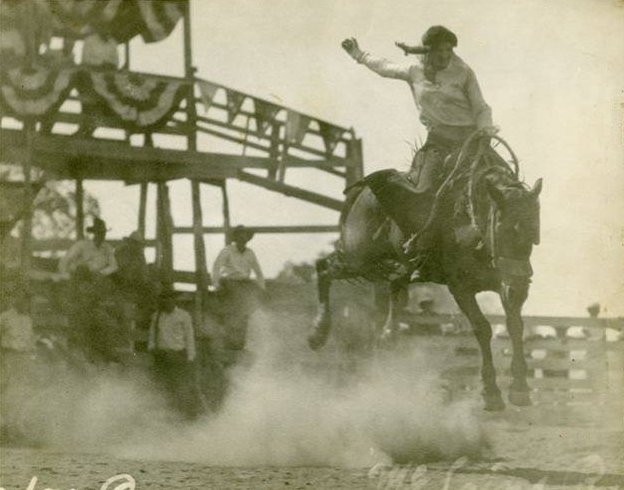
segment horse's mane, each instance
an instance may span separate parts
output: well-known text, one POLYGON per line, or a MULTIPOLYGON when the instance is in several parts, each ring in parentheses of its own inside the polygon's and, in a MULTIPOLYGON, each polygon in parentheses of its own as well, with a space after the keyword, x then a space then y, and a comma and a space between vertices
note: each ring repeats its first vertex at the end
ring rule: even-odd
POLYGON ((453 202, 453 217, 455 221, 462 222, 470 219, 470 213, 474 212, 476 220, 482 222, 486 219, 491 203, 491 198, 486 187, 493 186, 507 197, 521 196, 529 192, 529 187, 517 177, 508 164, 495 151, 491 150, 485 152, 476 168, 463 170, 450 185, 449 196, 449 202, 453 202))

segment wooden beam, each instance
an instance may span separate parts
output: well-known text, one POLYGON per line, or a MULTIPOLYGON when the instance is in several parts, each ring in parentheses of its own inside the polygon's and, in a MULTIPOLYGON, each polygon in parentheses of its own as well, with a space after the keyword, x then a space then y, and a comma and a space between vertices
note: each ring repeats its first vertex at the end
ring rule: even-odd
MULTIPOLYGON (((255 233, 278 234, 311 233, 338 233, 340 229, 338 225, 289 225, 284 226, 246 226, 255 233)), ((222 226, 204 226, 202 229, 202 233, 207 234, 215 234, 226 233, 226 227, 222 226)), ((187 234, 194 233, 194 227, 175 227, 173 231, 176 233, 187 234)))
POLYGON ((265 188, 266 189, 315 204, 338 211, 342 210, 343 202, 333 198, 310 191, 262 177, 257 176, 240 170, 237 174, 237 178, 242 181, 265 188))
MULTIPOLYGON (((123 180, 132 182, 168 180, 187 178, 200 180, 207 179, 221 179, 234 177, 237 169, 250 168, 275 168, 276 163, 266 157, 246 156, 227 154, 128 146, 124 141, 115 141, 95 139, 80 139, 68 136, 46 136, 38 135, 34 140, 34 165, 53 172, 58 179, 73 179, 78 177, 95 180, 123 180)), ((20 131, 1 129, 0 134, 0 157, 7 161, 25 159, 25 150, 19 141, 20 131)), ((290 155, 285 157, 285 165, 291 167, 306 167, 328 169, 335 167, 345 167, 349 160, 334 158, 327 160, 308 160, 290 155)))
MULTIPOLYGON (((71 239, 33 239, 31 249, 35 252, 54 252, 65 251, 71 247, 76 241, 71 239)), ((124 241, 121 239, 107 239, 105 242, 115 247, 121 244, 124 241)), ((157 246, 156 240, 151 239, 149 240, 145 240, 145 247, 153 247, 157 246)))

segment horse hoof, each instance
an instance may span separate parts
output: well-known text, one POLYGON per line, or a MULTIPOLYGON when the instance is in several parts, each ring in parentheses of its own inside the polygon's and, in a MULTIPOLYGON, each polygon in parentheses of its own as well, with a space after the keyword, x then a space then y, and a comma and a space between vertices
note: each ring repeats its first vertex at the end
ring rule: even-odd
POLYGON ((516 406, 531 406, 532 404, 530 397, 529 391, 519 391, 513 390, 509 392, 509 402, 516 406))
POLYGON ((326 342, 327 338, 327 336, 323 335, 319 335, 318 333, 314 333, 308 337, 308 345, 311 350, 315 351, 322 347, 326 342))
POLYGON ((505 408, 505 404, 500 393, 489 395, 483 395, 484 401, 485 402, 484 409, 486 411, 503 411, 505 408))

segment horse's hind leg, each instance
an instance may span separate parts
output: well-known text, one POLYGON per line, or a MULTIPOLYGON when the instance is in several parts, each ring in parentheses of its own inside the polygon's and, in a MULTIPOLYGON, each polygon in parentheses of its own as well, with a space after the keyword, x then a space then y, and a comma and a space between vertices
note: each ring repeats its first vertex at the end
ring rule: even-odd
POLYGON ((496 375, 492 356, 491 345, 492 331, 491 326, 479 307, 474 294, 461 289, 451 287, 451 291, 459 307, 469 320, 471 324, 477 340, 479 344, 482 356, 482 367, 481 371, 483 386, 483 396, 485 403, 485 410, 492 411, 502 410, 506 407, 496 382, 496 375))
POLYGON ((333 279, 346 279, 354 277, 354 274, 349 272, 341 262, 338 254, 335 252, 326 257, 318 260, 316 264, 318 293, 319 305, 317 315, 314 322, 314 331, 308 338, 308 344, 311 349, 315 350, 323 346, 326 342, 330 332, 331 328, 330 291, 333 279))
POLYGON ((390 292, 387 313, 382 330, 382 340, 392 340, 398 332, 399 317, 401 312, 403 311, 407 304, 407 290, 408 282, 404 279, 398 279, 390 283, 390 292))

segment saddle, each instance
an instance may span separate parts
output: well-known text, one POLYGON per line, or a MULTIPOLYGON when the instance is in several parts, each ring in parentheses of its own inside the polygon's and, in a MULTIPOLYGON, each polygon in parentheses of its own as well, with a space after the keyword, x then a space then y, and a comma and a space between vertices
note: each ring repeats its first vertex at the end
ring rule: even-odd
POLYGON ((416 187, 408 177, 409 174, 392 169, 387 169, 372 173, 362 179, 361 183, 369 187, 378 201, 382 209, 398 226, 404 236, 409 236, 422 228, 429 217, 434 198, 432 191, 418 191, 416 187))

